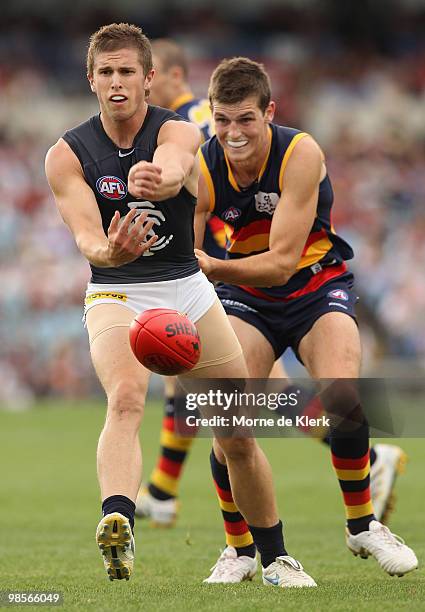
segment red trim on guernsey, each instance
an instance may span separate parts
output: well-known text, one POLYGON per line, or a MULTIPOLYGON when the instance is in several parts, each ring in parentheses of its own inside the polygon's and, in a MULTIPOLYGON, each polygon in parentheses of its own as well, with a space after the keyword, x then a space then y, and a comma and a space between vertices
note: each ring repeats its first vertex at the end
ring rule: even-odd
POLYGON ((225 531, 227 533, 234 536, 243 535, 249 531, 246 523, 245 520, 240 520, 242 521, 234 522, 224 521, 225 531))
POLYGON ((158 465, 159 470, 171 476, 176 478, 179 476, 183 466, 183 463, 176 462, 165 457, 161 455, 158 465))
POLYGON ((165 416, 163 419, 162 426, 165 430, 173 432, 175 431, 175 427, 174 418, 173 416, 165 416))
POLYGON ((262 220, 254 221, 243 227, 237 231, 233 230, 231 237, 232 242, 245 240, 256 234, 264 234, 269 233, 271 225, 271 220, 262 220))
POLYGON ((217 491, 219 497, 222 501, 229 502, 234 502, 233 498, 232 493, 231 491, 225 490, 219 487, 219 486, 214 480, 214 484, 217 491))
POLYGON ((269 295, 255 288, 242 285, 237 285, 242 289, 252 295, 271 302, 284 302, 301 297, 316 290, 330 280, 345 273, 347 269, 346 263, 340 264, 342 265, 325 268, 320 272, 312 277, 308 283, 301 289, 292 293, 288 296, 276 298, 269 295))
POLYGON ((207 222, 210 227, 210 228, 213 233, 218 232, 224 230, 225 227, 225 223, 219 218, 218 217, 213 215, 207 222))
POLYGON ((332 462, 333 466, 337 469, 344 470, 360 470, 364 468, 367 464, 369 460, 369 450, 366 454, 361 457, 355 459, 353 458, 344 458, 338 457, 332 454, 332 462))
POLYGON ((343 492, 344 502, 346 506, 357 506, 361 505, 366 504, 371 500, 370 487, 368 486, 365 490, 357 492, 343 492))
POLYGON ((325 229, 321 229, 320 231, 312 233, 309 235, 307 240, 303 249, 302 256, 306 255, 307 250, 311 245, 320 240, 327 237, 327 233, 325 229))

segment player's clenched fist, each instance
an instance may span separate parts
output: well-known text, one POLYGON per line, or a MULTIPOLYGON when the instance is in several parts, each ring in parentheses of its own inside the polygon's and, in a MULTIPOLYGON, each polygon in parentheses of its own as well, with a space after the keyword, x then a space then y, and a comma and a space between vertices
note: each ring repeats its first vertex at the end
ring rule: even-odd
POLYGON ((156 233, 147 240, 148 235, 153 226, 153 220, 146 221, 148 215, 147 211, 140 214, 136 221, 137 209, 132 209, 126 216, 121 219, 118 211, 115 212, 108 229, 108 257, 111 267, 117 267, 135 260, 151 247, 156 241, 158 237, 156 233))
POLYGON ((150 162, 145 161, 141 161, 131 167, 128 178, 128 189, 133 196, 139 199, 155 200, 158 188, 162 182, 162 169, 158 166, 150 162))

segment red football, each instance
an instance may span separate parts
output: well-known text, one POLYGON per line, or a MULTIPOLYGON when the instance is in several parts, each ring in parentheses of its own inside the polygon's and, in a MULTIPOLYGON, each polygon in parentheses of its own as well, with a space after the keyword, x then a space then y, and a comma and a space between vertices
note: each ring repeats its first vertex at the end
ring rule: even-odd
POLYGON ((178 375, 190 370, 196 365, 199 359, 201 349, 199 336, 196 327, 187 316, 172 309, 158 308, 144 311, 135 317, 130 326, 129 334, 131 347, 137 359, 147 368, 162 375, 178 375))

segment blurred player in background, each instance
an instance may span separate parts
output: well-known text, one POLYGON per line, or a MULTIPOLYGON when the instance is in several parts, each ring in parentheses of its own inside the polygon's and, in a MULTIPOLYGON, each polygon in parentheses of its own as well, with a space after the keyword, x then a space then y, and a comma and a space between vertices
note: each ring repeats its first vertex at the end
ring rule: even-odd
MULTIPOLYGON (((150 517, 153 526, 168 527, 173 525, 177 516, 179 488, 183 467, 194 438, 181 436, 175 433, 176 422, 174 417, 176 412, 175 379, 168 377, 164 378, 166 402, 160 440, 160 455, 146 487, 142 485, 136 500, 136 515, 142 517, 150 517)), ((196 98, 192 92, 188 80, 188 61, 183 48, 171 39, 157 39, 152 42, 152 56, 155 73, 149 96, 149 103, 172 110, 198 126, 202 134, 202 142, 207 141, 214 133, 210 105, 207 99, 196 98)), ((224 258, 226 241, 225 224, 220 218, 210 215, 206 223, 202 248, 210 255, 217 258, 224 258)), ((274 366, 272 375, 277 378, 283 378, 287 375, 278 360, 274 366)))
MULTIPOLYGON (((330 222, 333 194, 322 151, 312 137, 298 130, 273 124, 275 105, 271 98, 269 78, 262 65, 245 58, 222 61, 211 77, 209 95, 217 135, 201 146, 201 177, 198 196, 197 217, 205 216, 212 212, 225 219, 232 229, 227 251, 229 259, 215 259, 198 250, 201 268, 212 281, 223 281, 216 289, 242 345, 250 375, 255 378, 267 378, 275 360, 290 346, 314 380, 357 379, 360 373, 361 350, 359 334, 355 319, 356 296, 353 290, 353 277, 345 262, 353 257, 353 250, 335 231, 330 222)), ((356 555, 373 556, 388 574, 402 575, 417 568, 417 559, 413 551, 375 518, 370 492, 369 428, 352 387, 342 382, 332 384, 331 414, 337 414, 339 421, 332 423, 330 433, 332 461, 341 488, 346 514, 346 540, 348 548, 356 555)), ((206 582, 238 582, 243 578, 246 559, 256 553, 247 548, 248 528, 233 502, 224 456, 214 443, 211 455, 212 472, 223 511, 226 532, 241 539, 242 555, 235 544, 225 549, 206 582)))
MULTIPOLYGON (((139 433, 150 374, 133 356, 129 342, 129 326, 136 313, 155 307, 167 307, 186 312, 197 327, 203 349, 201 360, 188 375, 205 378, 246 378, 248 373, 240 345, 211 284, 200 270, 194 254, 193 221, 199 174, 196 157, 200 142, 199 130, 171 111, 146 104, 146 98, 153 76, 150 42, 139 27, 127 24, 110 24, 91 35, 87 58, 87 74, 91 89, 97 96, 101 112, 65 134, 47 153, 46 173, 58 207, 74 236, 77 245, 90 264, 93 275, 86 291, 85 316, 93 365, 107 395, 106 421, 99 440, 97 460, 103 515, 97 529, 96 538, 110 580, 129 579, 134 563, 134 502, 140 485, 142 461, 139 433)), ((231 476, 235 498, 256 536, 255 540, 264 566, 277 577, 276 586, 315 586, 315 582, 286 551, 274 496, 270 465, 254 439, 225 438, 220 441, 231 476)))
MULTIPOLYGON (((176 435, 174 417, 178 398, 174 398, 175 382, 171 377, 164 378, 166 399, 165 413, 162 425, 160 455, 146 487, 142 486, 136 499, 136 515, 143 517, 150 517, 154 526, 168 527, 173 525, 177 516, 179 488, 184 463, 194 438, 176 435)), ((204 142, 213 136, 214 130, 209 100, 195 97, 188 82, 189 65, 184 49, 171 39, 157 39, 152 42, 153 63, 155 74, 150 91, 149 102, 174 111, 200 128, 204 142)), ((370 454, 371 470, 371 493, 376 517, 385 523, 392 502, 392 491, 397 473, 402 469, 406 458, 403 452, 397 445, 378 444, 371 448, 370 454)), ((209 255, 216 258, 224 259, 226 255, 226 235, 224 222, 217 216, 209 215, 206 222, 202 248, 209 255)), ((252 545, 252 540, 248 533, 232 534, 229 527, 226 531, 226 541, 228 546, 234 546, 240 555, 244 546, 240 546, 241 542, 245 545, 252 545)), ((302 412, 304 411, 312 416, 319 416, 323 411, 316 398, 313 406, 310 395, 306 395, 296 408, 302 412)), ((287 375, 279 358, 275 363, 270 374, 271 377, 285 379, 287 375)), ((321 440, 329 446, 329 437, 327 431, 321 440)))

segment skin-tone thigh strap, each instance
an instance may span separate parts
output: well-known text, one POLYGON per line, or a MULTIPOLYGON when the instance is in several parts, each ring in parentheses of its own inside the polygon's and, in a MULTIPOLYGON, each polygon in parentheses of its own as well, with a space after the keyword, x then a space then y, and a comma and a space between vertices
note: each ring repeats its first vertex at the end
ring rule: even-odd
POLYGON ((243 353, 239 342, 227 316, 218 298, 210 309, 196 322, 201 341, 201 356, 200 360, 194 369, 199 370, 199 369, 230 362, 236 359, 243 353))
POLYGON ((150 372, 141 365, 135 358, 130 348, 128 328, 135 315, 133 311, 124 306, 116 304, 98 304, 87 312, 86 321, 90 342, 90 350, 93 364, 99 379, 108 396, 123 387, 127 390, 138 388, 136 395, 142 396, 146 393, 150 372))
POLYGON ((89 309, 86 315, 86 322, 89 338, 90 346, 98 336, 108 330, 118 327, 125 327, 129 328, 130 324, 135 316, 134 311, 120 304, 99 304, 89 309))

